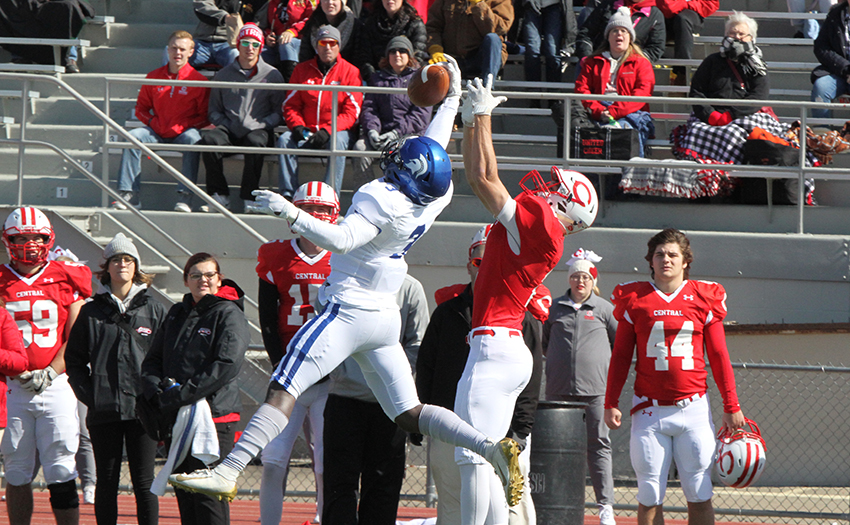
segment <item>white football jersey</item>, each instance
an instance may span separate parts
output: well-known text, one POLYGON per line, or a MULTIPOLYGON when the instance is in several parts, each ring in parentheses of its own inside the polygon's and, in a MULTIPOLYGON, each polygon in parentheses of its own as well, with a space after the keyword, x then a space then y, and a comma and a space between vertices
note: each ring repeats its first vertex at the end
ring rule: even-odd
POLYGON ((341 303, 367 309, 381 309, 396 305, 396 296, 407 273, 407 266, 404 256, 417 240, 426 233, 438 216, 449 203, 454 192, 451 184, 446 194, 425 206, 414 204, 393 185, 382 178, 363 185, 355 194, 348 214, 357 213, 381 230, 379 234, 368 243, 345 254, 333 253, 330 260, 332 270, 320 293, 320 301, 341 303))

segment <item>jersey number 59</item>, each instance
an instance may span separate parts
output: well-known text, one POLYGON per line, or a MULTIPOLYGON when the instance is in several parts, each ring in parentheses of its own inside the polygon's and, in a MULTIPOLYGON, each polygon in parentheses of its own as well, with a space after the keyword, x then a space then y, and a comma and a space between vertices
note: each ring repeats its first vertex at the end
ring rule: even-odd
POLYGON ((17 301, 6 303, 6 309, 12 314, 21 333, 25 348, 34 342, 40 348, 53 348, 57 342, 58 334, 58 307, 52 300, 42 299, 33 302, 25 301, 17 301), (32 321, 17 318, 16 312, 27 312, 31 310, 32 321), (48 331, 45 333, 33 333, 33 325, 36 329, 48 331))

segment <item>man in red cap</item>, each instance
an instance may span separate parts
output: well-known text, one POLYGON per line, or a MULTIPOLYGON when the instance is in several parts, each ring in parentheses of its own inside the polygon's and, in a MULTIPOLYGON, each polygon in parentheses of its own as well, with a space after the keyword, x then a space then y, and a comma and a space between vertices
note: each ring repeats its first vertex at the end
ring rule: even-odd
MULTIPOLYGON (((282 122, 281 110, 284 94, 283 90, 242 90, 213 88, 211 92, 208 117, 215 129, 205 130, 199 144, 204 145, 258 147, 266 147, 273 144, 274 137, 273 129, 282 122)), ((237 41, 238 59, 215 74, 214 81, 249 83, 283 83, 282 76, 278 70, 264 62, 261 57, 264 38, 261 29, 255 24, 245 24, 240 31, 237 41)), ((230 204, 229 189, 224 175, 222 161, 224 154, 220 152, 202 154, 206 171, 207 191, 218 203, 227 208, 230 204)), ((247 205, 253 204, 252 191, 258 189, 263 163, 263 154, 244 154, 245 160, 240 195, 247 205)), ((210 206, 201 206, 201 211, 212 211, 210 206)))

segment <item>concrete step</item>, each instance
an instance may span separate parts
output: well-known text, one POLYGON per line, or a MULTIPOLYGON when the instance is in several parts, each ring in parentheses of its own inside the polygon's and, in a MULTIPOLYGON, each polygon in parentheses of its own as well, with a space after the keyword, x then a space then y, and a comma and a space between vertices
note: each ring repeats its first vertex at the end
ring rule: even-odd
MULTIPOLYGON (((56 96, 36 100, 36 113, 29 121, 36 124, 51 124, 70 125, 74 124, 92 126, 102 124, 100 118, 84 107, 75 99, 63 96, 56 96)), ((111 98, 110 111, 110 117, 122 124, 127 119, 134 113, 136 98, 111 98)), ((102 99, 89 99, 91 103, 103 112, 104 106, 102 99)))
MULTIPOLYGON (((39 140, 56 144, 66 149, 81 150, 90 150, 94 151, 98 149, 103 140, 103 130, 101 126, 50 125, 28 124, 26 132, 27 140, 39 140)), ((11 127, 11 138, 20 138, 21 124, 16 124, 11 127)))
MULTIPOLYGON (((25 152, 24 169, 26 176, 33 174, 37 175, 66 176, 77 171, 61 157, 49 149, 38 147, 28 147, 25 152)), ((0 174, 13 174, 18 172, 18 148, 2 147, 0 151, 0 174)), ((91 150, 66 150, 71 157, 79 161, 90 162, 94 165, 99 154, 91 150)))
POLYGON ((146 43, 153 47, 127 47, 103 46, 89 50, 81 66, 86 72, 113 73, 146 73, 163 65, 164 52, 167 36, 165 40, 156 39, 146 43))
POLYGON ((115 23, 111 25, 111 34, 108 45, 115 47, 150 48, 159 47, 164 50, 171 34, 179 29, 191 31, 194 29, 187 29, 187 24, 173 21, 161 23, 152 22, 148 23, 131 21, 124 23, 115 23))
POLYGON ((194 14, 192 3, 184 0, 147 0, 141 1, 115 0, 109 2, 108 10, 98 14, 114 16, 117 23, 163 23, 170 24, 179 23, 187 25, 186 30, 193 32, 198 21, 194 14))

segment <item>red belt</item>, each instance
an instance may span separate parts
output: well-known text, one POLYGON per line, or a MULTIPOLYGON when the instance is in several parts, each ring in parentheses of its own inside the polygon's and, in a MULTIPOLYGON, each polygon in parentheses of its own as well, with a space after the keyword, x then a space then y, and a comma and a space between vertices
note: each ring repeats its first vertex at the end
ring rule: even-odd
POLYGON ((639 403, 632 408, 629 415, 634 415, 635 413, 652 406, 678 406, 679 408, 683 408, 702 397, 704 393, 699 393, 674 401, 654 400, 650 399, 639 403))
MULTIPOLYGON (((483 335, 495 336, 496 334, 494 330, 490 329, 477 329, 472 332, 472 337, 482 336, 483 335)), ((508 332, 510 336, 522 337, 521 331, 513 329, 508 332)))

